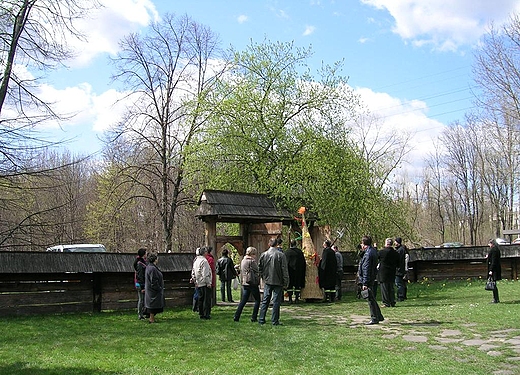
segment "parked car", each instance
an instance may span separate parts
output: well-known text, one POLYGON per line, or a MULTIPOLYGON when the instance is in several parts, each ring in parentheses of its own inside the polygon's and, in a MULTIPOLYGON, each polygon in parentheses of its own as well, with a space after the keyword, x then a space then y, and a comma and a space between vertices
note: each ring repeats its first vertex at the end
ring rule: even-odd
POLYGON ((68 245, 58 245, 47 248, 47 252, 105 252, 107 251, 104 245, 100 244, 72 244, 68 245))
POLYGON ((500 238, 496 238, 496 241, 498 245, 508 245, 511 243, 509 242, 504 239, 500 238))
POLYGON ((519 237, 515 239, 512 243, 515 244, 520 244, 520 237, 519 237))
POLYGON ((460 242, 447 242, 437 246, 435 247, 442 248, 457 247, 461 247, 464 245, 460 242))

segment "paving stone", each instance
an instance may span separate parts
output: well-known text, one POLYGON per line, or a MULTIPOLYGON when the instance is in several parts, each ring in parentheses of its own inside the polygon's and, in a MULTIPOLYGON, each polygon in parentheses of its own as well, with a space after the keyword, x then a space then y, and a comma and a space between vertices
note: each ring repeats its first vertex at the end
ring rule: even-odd
POLYGON ((507 361, 520 361, 520 357, 509 357, 505 359, 509 360, 507 361))
POLYGON ((441 337, 437 337, 434 339, 441 343, 457 343, 462 341, 464 339, 460 338, 449 338, 441 337))
POLYGON ((493 356, 495 357, 503 355, 502 354, 502 353, 498 351, 490 351, 486 353, 489 354, 487 355, 493 356))
POLYGON ((479 350, 484 351, 490 351, 491 349, 495 349, 500 347, 500 346, 489 344, 484 344, 479 347, 479 350))
POLYGON ((469 346, 478 346, 482 345, 486 343, 486 341, 481 339, 469 339, 471 340, 466 340, 462 341, 462 344, 469 346))
POLYGON ((408 335, 403 335, 403 339, 406 341, 413 342, 423 343, 428 341, 428 337, 424 336, 408 335))
POLYGON ((445 330, 441 332, 440 335, 444 337, 447 336, 458 336, 462 334, 460 330, 445 330))

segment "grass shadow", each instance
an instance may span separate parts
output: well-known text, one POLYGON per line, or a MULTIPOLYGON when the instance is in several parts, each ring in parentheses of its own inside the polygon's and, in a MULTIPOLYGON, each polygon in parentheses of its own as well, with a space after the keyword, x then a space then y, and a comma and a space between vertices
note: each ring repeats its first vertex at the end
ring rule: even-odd
POLYGON ((117 374, 117 372, 107 371, 92 368, 78 367, 61 367, 53 369, 47 369, 35 367, 28 363, 16 362, 9 365, 0 366, 0 374, 34 375, 112 375, 117 374))

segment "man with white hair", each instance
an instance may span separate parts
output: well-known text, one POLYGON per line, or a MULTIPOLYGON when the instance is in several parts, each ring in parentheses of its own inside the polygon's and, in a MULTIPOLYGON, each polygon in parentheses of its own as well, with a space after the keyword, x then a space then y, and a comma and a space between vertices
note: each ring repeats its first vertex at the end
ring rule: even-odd
POLYGON ((395 249, 392 247, 393 241, 392 237, 385 240, 385 247, 379 251, 378 255, 379 261, 378 279, 381 287, 381 291, 383 306, 381 307, 395 307, 396 304, 395 299, 395 293, 394 286, 396 271, 399 261, 399 256, 395 249))
POLYGON ((210 266, 206 257, 207 249, 206 247, 202 247, 194 261, 191 275, 194 282, 199 291, 198 310, 200 319, 210 319, 212 300, 212 272, 210 266))

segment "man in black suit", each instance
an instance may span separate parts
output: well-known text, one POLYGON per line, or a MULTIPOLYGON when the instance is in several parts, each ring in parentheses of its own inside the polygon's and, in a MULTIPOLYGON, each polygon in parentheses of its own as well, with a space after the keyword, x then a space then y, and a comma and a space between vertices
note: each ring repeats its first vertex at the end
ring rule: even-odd
POLYGON ((393 242, 393 238, 387 238, 385 241, 385 247, 379 251, 378 255, 379 259, 378 279, 381 287, 382 302, 384 307, 395 307, 396 302, 395 297, 394 282, 395 284, 396 269, 399 264, 399 255, 392 246, 393 242))

